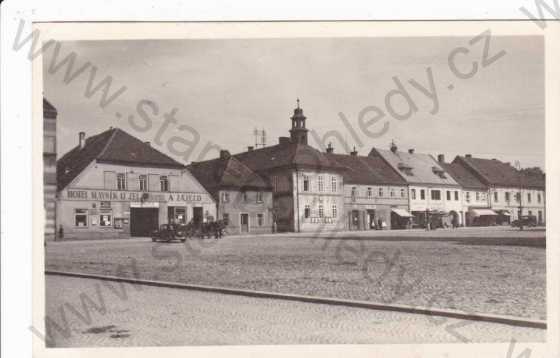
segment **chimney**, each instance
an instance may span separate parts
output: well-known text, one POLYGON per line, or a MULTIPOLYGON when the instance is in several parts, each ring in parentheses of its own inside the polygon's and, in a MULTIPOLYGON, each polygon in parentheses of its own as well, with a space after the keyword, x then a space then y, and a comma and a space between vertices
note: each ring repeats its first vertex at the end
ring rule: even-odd
POLYGON ((394 142, 393 140, 391 143, 390 150, 394 153, 396 153, 398 148, 397 147, 395 143, 394 142))
POLYGON ((291 141, 289 137, 279 137, 279 144, 281 145, 285 145, 290 144, 291 141))
POLYGON ((85 146, 85 139, 86 133, 82 131, 80 132, 79 133, 79 143, 80 149, 83 149, 85 146))
POLYGON ((332 147, 332 143, 329 143, 327 149, 326 147, 326 152, 328 153, 332 153, 334 152, 334 148, 332 147))
POLYGON ((466 154, 465 157, 468 158, 472 158, 472 155, 470 154, 466 154))
POLYGON ((150 141, 146 141, 144 142, 147 146, 151 146, 151 142, 150 141))
POLYGON ((353 151, 351 152, 350 153, 351 156, 357 156, 358 153, 355 146, 353 147, 353 151))
POLYGON ((220 150, 220 159, 228 159, 230 156, 230 154, 228 150, 220 150))
POLYGON ((414 154, 414 151, 416 151, 412 148, 408 150, 409 155, 410 154, 414 154))
POLYGON ((438 154, 437 158, 439 163, 445 163, 445 159, 444 154, 438 154))
POLYGON ((254 146, 248 146, 247 149, 247 151, 253 151, 254 150, 254 146))

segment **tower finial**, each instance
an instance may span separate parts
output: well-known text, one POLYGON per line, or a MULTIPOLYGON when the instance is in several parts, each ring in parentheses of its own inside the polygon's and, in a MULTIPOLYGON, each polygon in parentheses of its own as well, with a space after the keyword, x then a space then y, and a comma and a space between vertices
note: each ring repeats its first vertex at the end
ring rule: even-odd
POLYGON ((300 106, 300 100, 298 96, 297 101, 297 107, 299 110, 300 106))

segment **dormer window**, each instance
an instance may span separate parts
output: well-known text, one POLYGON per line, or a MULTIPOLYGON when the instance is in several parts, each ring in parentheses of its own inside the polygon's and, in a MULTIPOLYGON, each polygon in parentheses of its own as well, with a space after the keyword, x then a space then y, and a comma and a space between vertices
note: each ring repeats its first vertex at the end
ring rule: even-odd
POLYGON ((414 175, 412 171, 413 168, 410 166, 404 163, 398 163, 398 169, 404 173, 408 176, 412 176, 414 175))
POLYGON ((433 173, 443 179, 446 179, 445 171, 438 167, 434 166, 432 168, 433 173))

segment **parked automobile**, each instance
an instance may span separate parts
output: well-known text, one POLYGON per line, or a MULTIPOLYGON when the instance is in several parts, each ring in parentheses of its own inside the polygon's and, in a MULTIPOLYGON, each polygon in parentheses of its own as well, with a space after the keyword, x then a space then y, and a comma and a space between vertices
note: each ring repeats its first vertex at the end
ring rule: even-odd
POLYGON ((184 226, 179 225, 175 224, 161 224, 158 229, 154 230, 152 234, 152 242, 160 241, 169 242, 174 240, 178 240, 182 242, 186 242, 186 236, 184 226))
POLYGON ((521 225, 525 227, 533 227, 537 226, 537 220, 536 216, 524 215, 518 219, 514 220, 511 224, 511 226, 516 227, 520 227, 521 225))

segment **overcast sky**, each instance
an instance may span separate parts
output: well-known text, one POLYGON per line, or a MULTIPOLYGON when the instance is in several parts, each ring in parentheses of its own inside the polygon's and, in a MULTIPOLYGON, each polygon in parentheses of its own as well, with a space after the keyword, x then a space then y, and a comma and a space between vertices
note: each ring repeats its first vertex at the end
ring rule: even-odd
MULTIPOLYGON (((44 54, 44 94, 58 110, 58 148, 59 157, 77 144, 78 132, 84 130, 89 137, 112 126, 122 128, 182 162, 184 157, 171 153, 167 145, 169 138, 180 135, 192 141, 191 132, 177 130, 180 125, 189 125, 201 135, 188 160, 199 160, 199 154, 208 143, 215 144, 234 153, 254 144, 253 128, 266 129, 268 145, 276 144, 279 136, 287 136, 293 109, 299 96, 307 121, 307 126, 320 136, 333 129, 365 156, 372 146, 387 148, 392 139, 403 150, 410 148, 430 154, 444 153, 448 162, 459 153, 513 162, 519 160, 523 166, 544 166, 544 44, 540 37, 492 37, 488 60, 504 49, 505 55, 483 67, 484 41, 469 44, 470 38, 460 37, 419 38, 369 38, 246 40, 167 40, 63 42, 60 54, 77 53, 76 69, 88 61, 97 68, 97 82, 107 75, 114 77, 111 93, 123 85, 127 88, 115 101, 104 108, 99 107, 99 93, 88 99, 84 94, 90 71, 89 67, 69 84, 63 83, 65 66, 53 75, 47 72, 52 56, 52 48, 44 54), (407 119, 395 119, 387 109, 386 95, 398 88, 394 78, 401 82, 417 110, 407 119), (146 109, 152 125, 147 131, 132 128, 127 116, 132 113, 139 124, 137 103, 144 99, 153 101, 159 110, 156 116, 146 109), (379 138, 369 137, 360 127, 358 115, 369 106, 363 120, 372 119, 379 108, 386 116, 369 126, 370 132, 378 132, 386 125, 387 132, 379 138), (454 64, 459 72, 468 73, 474 61, 478 62, 477 72, 469 79, 459 79, 450 68, 448 57, 457 47, 465 47, 470 53, 457 53, 454 64), (162 136, 163 146, 153 142, 164 120, 163 113, 170 112, 175 107, 178 124, 172 124, 162 136), (437 102, 431 90, 429 72, 432 73, 437 102), (342 122, 340 112, 347 120, 351 129, 342 122)), ((398 113, 405 115, 411 105, 399 93, 390 98, 389 105, 398 113)), ((342 144, 331 138, 336 152, 343 152, 342 144)), ((205 159, 217 156, 213 150, 205 159)), ((310 144, 317 145, 311 135, 310 144)))

